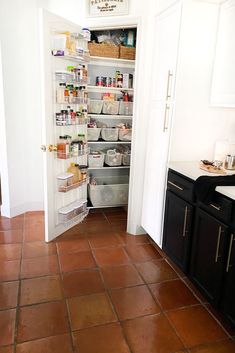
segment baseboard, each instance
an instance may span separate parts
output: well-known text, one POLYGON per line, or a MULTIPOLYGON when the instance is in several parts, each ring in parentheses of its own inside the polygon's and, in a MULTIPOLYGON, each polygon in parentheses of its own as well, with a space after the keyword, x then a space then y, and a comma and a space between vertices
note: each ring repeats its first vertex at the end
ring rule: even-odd
POLYGON ((10 218, 15 217, 19 215, 26 213, 24 212, 35 211, 39 211, 44 210, 44 206, 43 202, 33 202, 35 203, 30 203, 18 205, 14 207, 6 208, 5 209, 4 205, 1 205, 1 216, 4 216, 10 218))

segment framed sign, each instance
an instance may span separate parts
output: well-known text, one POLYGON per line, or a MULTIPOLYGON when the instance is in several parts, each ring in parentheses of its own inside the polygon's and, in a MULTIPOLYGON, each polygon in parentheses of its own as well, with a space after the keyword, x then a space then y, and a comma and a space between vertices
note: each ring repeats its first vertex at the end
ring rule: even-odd
POLYGON ((116 15, 116 16, 129 14, 128 13, 129 9, 129 0, 87 0, 88 8, 88 16, 91 17, 100 17, 116 15))

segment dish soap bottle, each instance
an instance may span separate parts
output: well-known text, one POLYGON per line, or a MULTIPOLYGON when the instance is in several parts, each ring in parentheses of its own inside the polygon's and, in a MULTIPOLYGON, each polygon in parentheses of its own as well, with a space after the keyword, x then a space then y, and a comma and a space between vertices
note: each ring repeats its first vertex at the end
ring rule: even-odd
POLYGON ((67 172, 69 172, 73 174, 72 180, 72 184, 75 184, 79 182, 81 177, 81 175, 79 179, 79 171, 78 167, 75 163, 71 163, 67 170, 67 172))

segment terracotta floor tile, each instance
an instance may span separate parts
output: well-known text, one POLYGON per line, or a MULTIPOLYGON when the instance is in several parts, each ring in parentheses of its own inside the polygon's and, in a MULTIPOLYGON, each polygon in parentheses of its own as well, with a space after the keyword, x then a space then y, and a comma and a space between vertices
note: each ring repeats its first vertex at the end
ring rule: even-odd
POLYGON ((89 244, 87 239, 85 238, 78 238, 80 239, 59 241, 58 240, 57 245, 58 251, 60 254, 76 252, 82 251, 86 251, 90 250, 89 244))
POLYGON ((124 320, 146 315, 155 314, 160 312, 160 307, 156 303, 151 294, 147 286, 136 286, 138 287, 125 288, 112 290, 110 294, 111 295, 111 299, 115 307, 117 313, 120 320, 124 320))
POLYGON ((143 281, 136 270, 132 264, 127 264, 127 265, 103 267, 101 268, 101 272, 104 279, 105 285, 110 288, 117 288, 133 286, 139 285, 144 283, 143 281))
POLYGON ((102 326, 94 327, 76 332, 73 333, 74 339, 74 344, 76 348, 79 353, 130 353, 129 349, 125 340, 123 336, 122 330, 119 323, 113 323, 115 324, 110 324, 102 326))
POLYGON ((198 289, 189 279, 185 277, 184 279, 183 277, 183 280, 188 287, 192 290, 199 300, 203 303, 208 303, 208 299, 206 299, 203 295, 198 289))
POLYGON ((11 218, 2 217, 1 215, 0 222, 0 231, 14 230, 18 229, 22 229, 24 226, 24 215, 20 216, 14 217, 10 219, 11 218))
POLYGON ((89 238, 89 241, 91 248, 95 249, 96 248, 110 247, 121 246, 122 244, 120 240, 114 235, 110 235, 103 234, 101 235, 97 235, 93 237, 89 238))
POLYGON ((210 342, 221 339, 226 338, 226 334, 218 324, 204 308, 200 305, 193 307, 189 307, 173 311, 166 313, 172 323, 175 327, 179 335, 184 343, 188 348, 201 344, 209 343, 210 342))
POLYGON ((126 231, 127 227, 127 222, 126 220, 124 221, 113 221, 110 223, 109 223, 114 232, 126 231))
POLYGON ((17 260, 21 258, 21 251, 22 245, 20 244, 0 244, 0 261, 4 261, 17 260))
POLYGON ((23 229, 16 229, 14 230, 0 231, 0 244, 6 244, 21 243, 23 240, 23 229))
POLYGON ((45 233, 44 224, 37 224, 33 225, 30 225, 26 227, 25 226, 24 236, 24 240, 25 242, 32 241, 44 241, 45 239, 45 233))
POLYGON ((97 294, 88 295, 86 296, 76 297, 68 299, 68 304, 70 316, 72 330, 76 330, 89 327, 117 321, 116 316, 111 306, 109 299, 105 293, 99 293, 97 294))
POLYGON ((227 320, 225 316, 223 316, 223 313, 215 309, 211 304, 207 303, 205 305, 210 314, 215 317, 217 321, 219 321, 222 326, 223 326, 230 336, 235 338, 235 326, 227 320))
POLYGON ((17 342, 20 343, 25 341, 67 333, 69 329, 66 306, 62 300, 57 302, 53 302, 24 307, 21 307, 19 311, 19 318, 17 336, 17 342))
POLYGON ((33 242, 27 242, 23 244, 22 253, 22 257, 25 258, 30 258, 44 256, 52 255, 57 253, 56 247, 55 243, 48 243, 40 241, 37 241, 33 242))
POLYGON ((20 304, 21 306, 45 302, 53 301, 62 299, 62 293, 60 281, 60 276, 51 276, 47 277, 43 277, 23 280, 22 279, 21 284, 20 304))
POLYGON ((105 220, 101 222, 89 222, 85 223, 80 226, 80 229, 84 228, 86 233, 99 233, 103 231, 106 232, 104 231, 110 230, 110 225, 108 221, 105 220))
POLYGON ((69 334, 65 334, 63 335, 59 335, 40 339, 19 344, 16 347, 16 353, 71 353, 73 352, 70 335, 69 334))
POLYGON ((136 265, 137 269, 141 275, 147 283, 156 283, 177 278, 179 278, 178 277, 175 271, 167 264, 165 260, 151 260, 153 261, 143 262, 145 263, 140 263, 136 265))
POLYGON ((19 283, 18 281, 14 281, 12 282, 6 282, 0 283, 0 309, 2 309, 13 308, 17 306, 18 292, 19 287, 19 283))
POLYGON ((51 256, 46 256, 34 258, 26 259, 22 259, 21 270, 21 278, 27 278, 43 276, 59 273, 59 267, 58 262, 57 255, 49 255, 51 256))
POLYGON ((134 246, 136 245, 127 246, 126 249, 128 253, 128 254, 133 262, 143 262, 148 261, 152 259, 159 259, 162 257, 161 256, 158 252, 152 245, 153 244, 144 244, 134 246))
POLYGON ((127 223, 127 213, 124 211, 116 213, 111 213, 106 215, 107 218, 110 223, 120 221, 126 221, 127 223))
POLYGON ((131 245, 131 246, 135 245, 140 244, 150 243, 150 240, 148 236, 146 235, 139 235, 133 236, 135 235, 129 235, 128 233, 124 232, 120 232, 119 231, 118 236, 123 244, 127 245, 131 245))
POLYGON ((93 253, 96 260, 99 266, 113 265, 113 266, 117 265, 126 264, 130 262, 130 261, 127 255, 123 249, 121 248, 115 247, 117 248, 109 248, 97 249, 93 250, 93 253))
POLYGON ((0 347, 0 353, 14 353, 14 347, 12 346, 6 346, 8 347, 4 346, 6 347, 0 347))
POLYGON ((63 254, 59 256, 62 272, 69 272, 81 269, 85 269, 92 268, 96 267, 96 264, 92 255, 91 251, 81 251, 81 252, 65 254, 63 254))
POLYGON ((19 279, 20 267, 20 261, 18 260, 14 260, 12 261, 1 261, 0 264, 0 281, 10 281, 19 279))
POLYGON ((203 346, 202 346, 189 350, 190 353, 235 353, 235 341, 229 340, 225 340, 227 341, 214 342, 214 343, 203 346))
POLYGON ((146 316, 144 317, 126 321, 123 323, 124 331, 126 335, 127 339, 133 353, 171 353, 176 352, 184 348, 182 343, 176 334, 166 318, 161 314, 151 316, 146 316))
POLYGON ((185 284, 180 280, 174 280, 166 282, 149 285, 154 296, 160 304, 164 310, 169 310, 192 305, 199 304, 198 300, 195 297, 185 284))
POLYGON ((14 343, 15 322, 16 316, 16 309, 10 309, 12 310, 0 311, 0 346, 9 345, 14 343))
POLYGON ((93 269, 89 270, 85 270, 73 272, 68 273, 63 275, 62 283, 63 285, 64 292, 66 297, 72 297, 76 296, 89 294, 103 292, 104 290, 104 286, 100 275, 98 270, 96 269, 93 269))

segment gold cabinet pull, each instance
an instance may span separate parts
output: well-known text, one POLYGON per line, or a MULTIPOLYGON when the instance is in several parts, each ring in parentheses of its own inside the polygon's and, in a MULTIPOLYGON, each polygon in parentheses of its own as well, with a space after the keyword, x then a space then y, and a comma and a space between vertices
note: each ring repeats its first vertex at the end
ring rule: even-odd
POLYGON ((187 223, 188 209, 188 207, 187 206, 185 207, 184 218, 183 233, 183 237, 187 236, 186 235, 186 231, 187 233, 186 229, 187 223))
POLYGON ((220 258, 219 254, 220 244, 222 229, 220 225, 219 228, 219 229, 217 241, 216 251, 215 260, 216 264, 218 261, 219 256, 220 258))
POLYGON ((176 184, 170 181, 168 181, 168 183, 176 188, 181 191, 182 191, 185 190, 176 184))
POLYGON ((49 152, 57 151, 57 146, 55 145, 50 144, 48 147, 49 152))
POLYGON ((231 257, 232 249, 234 238, 234 234, 231 234, 230 239, 230 241, 229 248, 227 261, 226 272, 229 272, 229 268, 231 267, 230 262, 231 257))
POLYGON ((169 70, 168 71, 167 86, 166 95, 166 99, 167 101, 170 97, 171 99, 171 93, 169 91, 171 87, 170 83, 173 76, 172 72, 169 70))
POLYGON ((221 207, 215 205, 211 203, 210 206, 219 211, 221 210, 221 207))
POLYGON ((166 132, 168 129, 168 116, 170 108, 167 103, 165 106, 164 120, 163 131, 164 132, 166 132))

